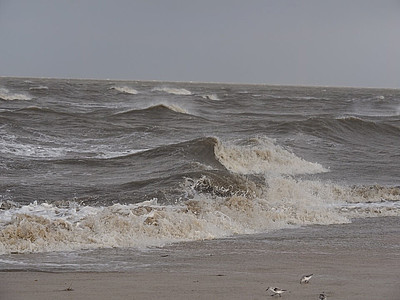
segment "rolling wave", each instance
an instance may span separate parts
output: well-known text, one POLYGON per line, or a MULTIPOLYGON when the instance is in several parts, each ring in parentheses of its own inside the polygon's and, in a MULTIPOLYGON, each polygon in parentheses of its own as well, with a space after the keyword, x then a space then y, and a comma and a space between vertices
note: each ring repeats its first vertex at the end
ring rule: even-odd
POLYGON ((396 136, 400 136, 400 127, 388 123, 390 122, 379 122, 352 116, 346 116, 337 118, 331 117, 314 117, 301 121, 284 122, 276 127, 280 130, 290 131, 294 130, 303 132, 326 138, 333 137, 340 140, 347 140, 351 141, 355 138, 362 136, 386 136, 391 135, 396 136))
POLYGON ((124 188, 130 187, 136 189, 147 186, 149 191, 154 191, 166 180, 170 190, 172 181, 177 182, 175 198, 167 202, 160 201, 156 192, 152 199, 143 201, 139 198, 133 204, 114 204, 110 206, 92 206, 78 202, 44 203, 33 203, 21 206, 11 202, 0 203, 0 253, 16 253, 72 250, 117 247, 132 247, 139 248, 164 245, 168 243, 225 237, 235 234, 248 234, 307 224, 328 224, 349 222, 354 216, 400 216, 400 187, 391 188, 378 186, 366 187, 348 187, 312 180, 295 179, 292 175, 327 171, 322 166, 304 160, 266 138, 247 139, 235 142, 224 142, 212 136, 159 147, 146 151, 106 160, 126 167, 128 161, 150 161, 157 166, 160 173, 163 167, 157 163, 168 157, 172 165, 183 161, 200 163, 209 167, 188 172, 188 168, 177 169, 175 175, 163 178, 154 178, 140 182, 125 183, 124 188))

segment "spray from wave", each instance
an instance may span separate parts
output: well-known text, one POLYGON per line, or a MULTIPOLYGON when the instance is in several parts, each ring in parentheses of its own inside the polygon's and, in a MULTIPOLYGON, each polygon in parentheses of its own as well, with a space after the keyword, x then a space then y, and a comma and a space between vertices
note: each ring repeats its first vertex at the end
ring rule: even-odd
POLYGON ((295 175, 298 174, 312 174, 316 173, 327 172, 327 169, 317 163, 308 162, 276 144, 271 139, 265 138, 256 138, 248 141, 247 145, 242 145, 224 144, 220 143, 216 146, 215 153, 220 162, 230 171, 241 174, 255 174, 266 173, 295 175))

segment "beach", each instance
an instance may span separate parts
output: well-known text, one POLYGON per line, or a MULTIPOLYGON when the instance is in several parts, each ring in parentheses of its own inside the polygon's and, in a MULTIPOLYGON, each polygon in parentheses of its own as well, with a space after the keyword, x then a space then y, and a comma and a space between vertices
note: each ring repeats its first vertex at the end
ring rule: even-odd
POLYGON ((275 299, 266 290, 269 286, 287 289, 281 299, 318 299, 320 293, 324 292, 329 299, 400 299, 400 230, 398 217, 356 219, 352 223, 325 226, 316 225, 255 235, 245 235, 224 239, 179 243, 146 251, 133 252, 131 260, 136 260, 140 268, 127 272, 38 272, 34 270, 22 271, 9 270, 0 274, 1 290, 1 299, 172 299, 275 299), (300 284, 301 276, 310 273, 315 274, 308 284, 300 284))

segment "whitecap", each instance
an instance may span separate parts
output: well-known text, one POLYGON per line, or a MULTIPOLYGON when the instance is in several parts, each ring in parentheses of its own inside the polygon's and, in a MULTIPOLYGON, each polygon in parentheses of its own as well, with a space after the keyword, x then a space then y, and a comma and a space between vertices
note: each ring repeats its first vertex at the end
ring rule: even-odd
POLYGON ((0 88, 0 99, 7 100, 5 101, 20 100, 31 100, 32 98, 33 97, 29 95, 24 93, 16 93, 12 92, 5 88, 0 88))
POLYGON ((200 96, 205 99, 217 101, 218 100, 220 100, 218 96, 219 95, 213 94, 208 94, 200 96))
POLYGON ((40 90, 38 91, 43 90, 48 90, 48 87, 46 86, 33 86, 35 87, 30 87, 29 90, 40 90))
POLYGON ((135 95, 139 93, 137 90, 127 86, 115 86, 110 88, 118 91, 122 93, 130 94, 135 95))
POLYGON ((215 153, 218 160, 230 171, 241 174, 286 174, 290 175, 303 174, 312 174, 325 172, 329 171, 318 163, 307 161, 297 156, 291 152, 274 143, 273 140, 266 138, 257 138, 252 140, 252 145, 238 145, 231 143, 226 143, 218 142, 215 148, 215 153))
POLYGON ((153 91, 158 91, 165 92, 170 94, 179 95, 192 95, 192 91, 191 93, 189 90, 182 88, 163 87, 156 87, 158 88, 154 88, 153 91))

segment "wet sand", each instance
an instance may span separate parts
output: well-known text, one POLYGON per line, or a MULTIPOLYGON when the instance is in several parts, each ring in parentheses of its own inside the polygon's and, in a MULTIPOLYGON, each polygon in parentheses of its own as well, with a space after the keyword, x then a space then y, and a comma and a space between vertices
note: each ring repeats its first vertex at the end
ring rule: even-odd
POLYGON ((322 226, 317 225, 265 234, 238 237, 226 239, 175 244, 132 258, 141 262, 143 267, 129 272, 56 272, 14 271, 0 272, 0 299, 154 299, 275 299, 280 297, 271 297, 271 292, 266 292, 267 286, 276 286, 289 290, 279 299, 318 299, 320 292, 325 292, 329 299, 375 299, 400 300, 400 218, 388 217, 357 220, 350 224, 322 226), (303 274, 315 273, 310 283, 301 285, 299 281, 303 274))

